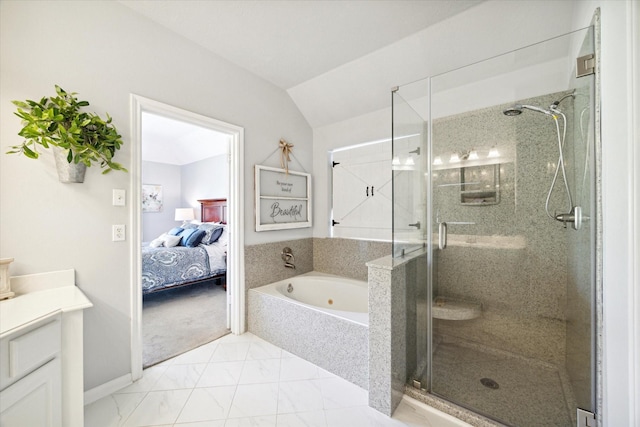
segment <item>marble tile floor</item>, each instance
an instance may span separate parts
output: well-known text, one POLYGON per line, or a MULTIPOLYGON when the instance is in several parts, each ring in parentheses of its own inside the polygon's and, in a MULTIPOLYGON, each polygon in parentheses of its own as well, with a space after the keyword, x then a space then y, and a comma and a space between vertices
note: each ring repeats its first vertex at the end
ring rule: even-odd
POLYGON ((405 397, 391 419, 367 406, 368 395, 365 390, 273 345, 250 333, 239 335, 228 335, 143 371, 143 377, 131 385, 111 395, 85 406, 85 427, 130 427, 153 426, 169 427, 294 426, 330 427, 407 427, 461 427, 469 425, 405 397))

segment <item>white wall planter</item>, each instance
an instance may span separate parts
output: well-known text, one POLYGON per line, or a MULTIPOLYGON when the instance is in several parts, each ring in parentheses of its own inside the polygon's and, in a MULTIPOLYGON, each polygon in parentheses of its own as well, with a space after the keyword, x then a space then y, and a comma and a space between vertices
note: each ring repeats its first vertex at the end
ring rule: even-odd
POLYGON ((68 150, 57 147, 52 147, 53 149, 59 181, 63 183, 83 183, 87 166, 83 163, 77 163, 72 162, 70 164, 67 160, 67 156, 68 150))

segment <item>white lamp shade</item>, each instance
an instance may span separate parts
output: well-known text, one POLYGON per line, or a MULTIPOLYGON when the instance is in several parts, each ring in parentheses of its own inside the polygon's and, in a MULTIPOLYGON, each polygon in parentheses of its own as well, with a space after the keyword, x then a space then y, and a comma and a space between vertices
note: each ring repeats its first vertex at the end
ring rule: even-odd
POLYGON ((175 211, 175 220, 178 221, 189 221, 194 219, 194 212, 193 208, 176 208, 175 211))

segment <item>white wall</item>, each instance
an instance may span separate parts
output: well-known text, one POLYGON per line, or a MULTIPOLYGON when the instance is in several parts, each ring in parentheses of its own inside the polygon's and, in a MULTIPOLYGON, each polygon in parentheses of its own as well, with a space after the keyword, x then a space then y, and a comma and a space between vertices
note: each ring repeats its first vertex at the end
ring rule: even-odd
POLYGON ((229 192, 229 170, 228 157, 226 154, 205 159, 182 166, 181 171, 182 203, 183 207, 190 206, 194 208, 196 219, 200 219, 200 204, 196 201, 200 199, 217 198, 228 198, 229 192))
POLYGON ((182 205, 182 194, 181 166, 154 162, 142 161, 142 176, 143 184, 162 185, 163 205, 161 212, 142 212, 142 241, 147 242, 151 241, 181 223, 175 222, 175 209, 181 207, 187 207, 182 205))
MULTIPOLYGON (((244 127, 245 131, 245 244, 309 237, 311 229, 257 233, 253 232, 253 165, 268 157, 282 136, 295 145, 294 154, 307 170, 311 170, 311 129, 287 94, 272 85, 183 39, 112 1, 57 1, 53 2, 1 1, 0 9, 0 151, 6 152, 9 146, 18 144, 19 119, 13 115, 11 100, 35 98, 54 93, 55 83, 91 102, 90 111, 111 114, 126 144, 114 158, 129 168, 131 156, 129 121, 130 93, 136 94, 244 127)), ((118 171, 103 177, 97 168, 88 169, 84 184, 62 184, 58 182, 52 158, 46 155, 38 161, 0 154, 0 257, 15 257, 11 274, 16 275, 75 268, 77 283, 95 305, 85 313, 85 390, 91 389, 130 372, 131 352, 131 286, 129 274, 134 253, 127 242, 111 243, 111 224, 130 224, 132 176, 118 171), (127 207, 111 207, 111 191, 114 187, 128 189, 127 207)))

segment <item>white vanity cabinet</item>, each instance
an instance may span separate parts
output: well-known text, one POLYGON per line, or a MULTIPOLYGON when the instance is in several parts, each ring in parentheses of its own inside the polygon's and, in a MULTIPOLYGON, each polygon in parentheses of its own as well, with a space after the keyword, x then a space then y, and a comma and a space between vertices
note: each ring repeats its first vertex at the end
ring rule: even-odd
POLYGON ((31 426, 54 427, 62 426, 61 377, 61 314, 57 314, 44 318, 27 327, 0 339, 0 427, 16 427, 31 426))
POLYGON ((83 309, 93 306, 76 285, 74 269, 58 272, 12 277, 11 286, 17 297, 0 302, 0 427, 82 427, 84 423, 83 348, 83 309))

